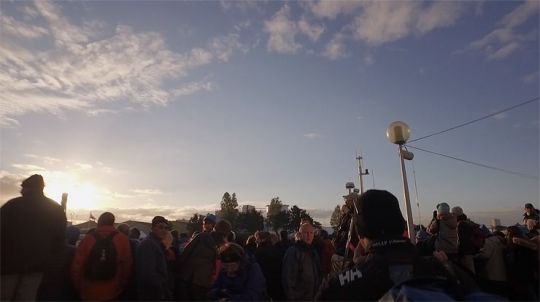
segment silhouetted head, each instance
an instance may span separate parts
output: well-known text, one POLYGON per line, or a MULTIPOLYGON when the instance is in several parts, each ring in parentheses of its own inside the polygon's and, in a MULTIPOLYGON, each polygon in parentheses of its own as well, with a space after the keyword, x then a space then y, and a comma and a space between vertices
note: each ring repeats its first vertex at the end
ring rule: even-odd
POLYGON ((215 215, 211 214, 208 214, 203 220, 203 231, 207 232, 211 232, 215 226, 216 224, 217 219, 215 215))
POLYGON ((124 223, 123 223, 121 224, 120 224, 116 227, 118 231, 126 235, 127 236, 129 235, 130 229, 129 225, 128 225, 124 223))
POLYGON ((38 174, 35 174, 22 181, 21 186, 21 192, 22 196, 30 194, 43 193, 43 190, 45 185, 44 180, 42 176, 38 174))
POLYGON ((405 221, 400 210, 397 198, 389 192, 384 190, 369 190, 360 195, 357 201, 357 207, 358 213, 355 218, 357 231, 360 238, 379 239, 394 239, 401 238, 405 228, 405 221))
POLYGON ((102 226, 106 225, 109 226, 113 226, 115 221, 115 217, 112 213, 108 212, 104 212, 104 213, 100 215, 97 222, 98 226, 102 226))
POLYGON ((226 237, 227 236, 228 236, 232 229, 232 227, 230 223, 226 220, 223 219, 223 220, 218 221, 215 226, 214 229, 215 232, 220 234, 226 237))
POLYGON ((245 252, 243 248, 239 245, 235 243, 228 242, 221 246, 218 250, 219 257, 221 261, 221 266, 224 271, 230 276, 234 276, 240 267, 240 262, 245 258, 245 252))
POLYGON ((139 239, 140 237, 140 231, 139 229, 134 227, 130 229, 129 238, 134 239, 139 239))

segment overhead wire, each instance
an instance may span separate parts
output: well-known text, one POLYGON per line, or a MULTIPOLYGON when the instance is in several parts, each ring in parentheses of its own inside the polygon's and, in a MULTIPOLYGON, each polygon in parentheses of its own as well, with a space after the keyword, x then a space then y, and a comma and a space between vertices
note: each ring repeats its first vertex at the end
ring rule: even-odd
POLYGON ((417 147, 413 146, 407 144, 406 147, 410 148, 428 153, 448 158, 466 163, 477 166, 485 168, 494 170, 505 173, 510 174, 521 177, 530 179, 539 180, 539 177, 519 172, 509 170, 492 166, 463 159, 448 155, 432 151, 417 147))
POLYGON ((415 142, 418 141, 434 136, 460 128, 464 126, 472 124, 485 119, 489 118, 525 105, 539 100, 540 98, 540 97, 537 96, 537 97, 501 110, 491 114, 475 119, 471 121, 460 124, 447 129, 443 130, 418 138, 409 141, 409 143, 415 142))

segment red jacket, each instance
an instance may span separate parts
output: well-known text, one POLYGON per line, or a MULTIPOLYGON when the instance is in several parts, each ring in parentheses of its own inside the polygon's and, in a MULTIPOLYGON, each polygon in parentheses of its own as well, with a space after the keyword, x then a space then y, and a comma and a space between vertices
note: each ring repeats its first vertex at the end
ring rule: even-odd
MULTIPOLYGON (((116 274, 112 279, 103 281, 99 280, 89 280, 85 277, 86 261, 96 241, 95 236, 85 236, 77 248, 71 267, 71 275, 74 285, 82 300, 96 300, 100 301, 116 299, 120 296, 127 282, 132 269, 132 255, 128 237, 123 234, 118 232, 113 238, 113 244, 115 245, 117 254, 117 265, 116 274)), ((113 226, 98 226, 96 232, 103 237, 108 236, 113 232, 117 232, 113 226)))

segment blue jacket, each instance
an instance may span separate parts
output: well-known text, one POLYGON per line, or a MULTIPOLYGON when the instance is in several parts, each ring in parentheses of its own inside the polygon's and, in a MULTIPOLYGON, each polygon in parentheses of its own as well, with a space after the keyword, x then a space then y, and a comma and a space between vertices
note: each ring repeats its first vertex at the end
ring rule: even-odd
POLYGON ((208 295, 211 300, 217 300, 223 298, 229 301, 258 301, 267 299, 266 294, 266 282, 263 274, 258 264, 246 255, 240 263, 240 268, 235 277, 229 277, 225 271, 221 271, 211 288, 208 295))

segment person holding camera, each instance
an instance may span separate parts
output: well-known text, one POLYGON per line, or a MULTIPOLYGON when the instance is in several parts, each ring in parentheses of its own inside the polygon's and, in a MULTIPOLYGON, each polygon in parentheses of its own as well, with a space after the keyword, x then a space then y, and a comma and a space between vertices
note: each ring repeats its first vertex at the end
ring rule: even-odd
POLYGON ((450 206, 444 202, 437 205, 437 211, 433 213, 434 215, 433 219, 428 227, 428 232, 433 236, 437 236, 434 240, 434 251, 441 251, 445 252, 449 259, 456 259, 458 251, 457 217, 450 212, 450 206))

